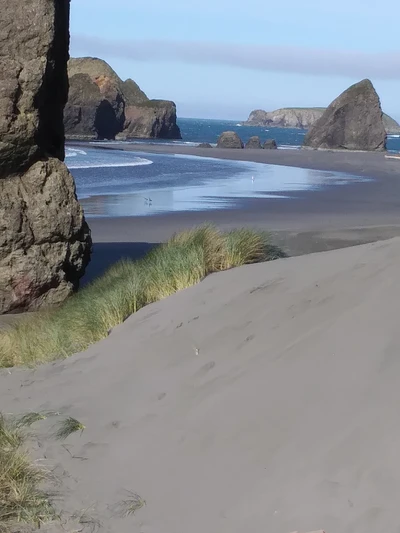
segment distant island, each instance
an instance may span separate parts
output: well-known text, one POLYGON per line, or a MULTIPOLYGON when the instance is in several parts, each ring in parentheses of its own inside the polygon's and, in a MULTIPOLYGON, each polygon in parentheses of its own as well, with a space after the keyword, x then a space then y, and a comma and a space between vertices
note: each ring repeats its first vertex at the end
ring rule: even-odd
MULTIPOLYGON (((263 110, 255 110, 250 113, 248 120, 241 124, 245 126, 263 126, 281 128, 291 128, 307 130, 314 125, 317 120, 322 116, 326 108, 321 107, 301 108, 283 108, 270 112, 263 110)), ((388 134, 395 134, 400 133, 400 125, 392 118, 388 115, 384 113, 383 118, 384 125, 388 134)))

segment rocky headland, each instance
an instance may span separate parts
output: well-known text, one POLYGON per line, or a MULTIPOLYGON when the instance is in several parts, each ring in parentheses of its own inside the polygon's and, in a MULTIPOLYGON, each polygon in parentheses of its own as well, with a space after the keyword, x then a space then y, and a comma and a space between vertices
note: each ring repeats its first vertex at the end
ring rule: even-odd
POLYGON ((66 135, 68 139, 101 139, 156 138, 181 139, 181 134, 177 123, 176 108, 174 102, 161 100, 151 100, 147 96, 134 81, 130 79, 123 81, 109 65, 100 58, 71 58, 68 65, 68 72, 70 88, 69 97, 64 114, 64 120, 66 135))
MULTIPOLYGON (((310 129, 323 114, 327 108, 318 107, 314 108, 284 108, 269 112, 262 110, 255 110, 251 112, 247 121, 242 123, 246 126, 263 126, 267 127, 303 129, 306 130, 310 129)), ((400 133, 400 125, 392 118, 388 114, 383 114, 383 120, 387 134, 396 134, 400 133)))
POLYGON ((334 100, 308 132, 302 145, 306 148, 368 151, 386 151, 386 131, 383 121, 380 100, 370 80, 366 79, 351 86, 334 100))
POLYGON ((76 197, 74 180, 64 164, 64 141, 63 110, 68 94, 67 66, 69 43, 69 0, 31 0, 28 5, 17 3, 3 3, 0 13, 0 27, 8 29, 0 34, 0 77, 2 84, 0 94, 0 313, 36 309, 40 307, 60 303, 76 288, 90 258, 91 244, 90 231, 76 197))

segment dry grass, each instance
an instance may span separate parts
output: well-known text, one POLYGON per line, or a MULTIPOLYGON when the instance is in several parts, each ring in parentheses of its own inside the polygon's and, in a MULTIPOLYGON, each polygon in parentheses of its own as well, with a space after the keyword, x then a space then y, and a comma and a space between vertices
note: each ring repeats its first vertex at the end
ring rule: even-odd
POLYGON ((67 356, 85 350, 89 346, 107 336, 112 328, 121 323, 129 316, 146 305, 159 300, 199 282, 208 274, 247 264, 274 259, 283 256, 281 252, 271 244, 267 234, 244 229, 223 233, 211 226, 203 226, 176 235, 168 242, 156 248, 139 261, 122 261, 114 265, 101 277, 69 299, 59 308, 35 314, 19 321, 0 333, 0 367, 23 365, 29 366, 67 356))
POLYGON ((47 476, 46 471, 33 464, 23 447, 25 438, 23 432, 14 419, 6 419, 0 414, 0 531, 15 530, 16 524, 27 523, 37 527, 54 517, 54 513, 46 495, 40 488, 47 476))

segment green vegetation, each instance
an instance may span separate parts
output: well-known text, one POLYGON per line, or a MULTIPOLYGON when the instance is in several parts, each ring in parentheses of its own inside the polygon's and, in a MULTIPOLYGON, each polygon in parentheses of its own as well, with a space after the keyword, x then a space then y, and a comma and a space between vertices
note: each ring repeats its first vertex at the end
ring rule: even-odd
POLYGON ((58 428, 54 435, 58 440, 64 440, 70 435, 78 431, 84 432, 82 430, 86 429, 84 425, 73 417, 69 417, 60 423, 58 428))
POLYGON ((25 436, 21 428, 21 421, 17 422, 12 419, 5 419, 0 413, 0 532, 7 531, 18 523, 28 523, 38 527, 55 516, 46 494, 40 488, 47 476, 46 471, 33 464, 23 447, 25 436))
POLYGON ((176 235, 168 242, 157 247, 139 261, 122 261, 114 265, 102 276, 70 298, 59 308, 33 314, 22 319, 0 333, 0 366, 33 365, 68 356, 84 350, 92 344, 106 337, 112 328, 146 305, 159 300, 199 282, 208 274, 247 264, 274 259, 282 256, 280 250, 271 245, 268 234, 244 229, 223 233, 211 226, 203 226, 176 235))

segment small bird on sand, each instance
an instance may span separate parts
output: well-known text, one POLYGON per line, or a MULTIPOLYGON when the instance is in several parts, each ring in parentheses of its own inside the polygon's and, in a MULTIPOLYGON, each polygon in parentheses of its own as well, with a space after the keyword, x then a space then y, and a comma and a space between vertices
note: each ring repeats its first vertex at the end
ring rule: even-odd
POLYGON ((143 197, 145 200, 147 205, 148 203, 149 207, 152 203, 152 199, 150 198, 143 197))

